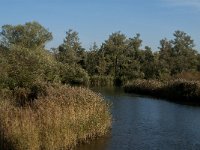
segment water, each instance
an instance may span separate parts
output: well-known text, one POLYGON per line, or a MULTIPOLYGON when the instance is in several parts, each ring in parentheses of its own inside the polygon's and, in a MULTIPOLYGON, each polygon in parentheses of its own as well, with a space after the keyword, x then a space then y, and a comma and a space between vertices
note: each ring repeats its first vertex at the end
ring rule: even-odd
POLYGON ((200 107, 195 107, 184 105, 174 103, 162 100, 159 100, 147 97, 124 93, 122 90, 118 89, 94 89, 100 92, 107 100, 112 102, 112 106, 111 110, 113 117, 113 122, 112 129, 108 135, 99 139, 93 141, 89 143, 80 145, 77 149, 82 150, 194 150, 200 150, 200 107))

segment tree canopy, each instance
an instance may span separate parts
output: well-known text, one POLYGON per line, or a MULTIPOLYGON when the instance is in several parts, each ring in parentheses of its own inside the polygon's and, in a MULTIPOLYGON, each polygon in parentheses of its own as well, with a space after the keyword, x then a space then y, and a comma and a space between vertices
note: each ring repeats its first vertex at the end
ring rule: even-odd
POLYGON ((2 26, 2 31, 0 32, 1 42, 2 45, 9 48, 14 45, 17 45, 22 47, 31 48, 31 49, 41 46, 39 47, 44 47, 46 43, 47 42, 53 39, 52 34, 46 29, 38 23, 36 22, 29 22, 22 25, 15 25, 17 26, 10 25, 6 25, 2 26))
POLYGON ((64 84, 88 84, 90 80, 94 82, 98 80, 105 83, 103 80, 109 79, 109 83, 113 82, 117 85, 122 85, 131 80, 138 79, 153 79, 166 80, 183 74, 189 72, 196 74, 200 71, 200 55, 196 49, 192 37, 182 31, 177 30, 173 33, 174 38, 169 40, 165 38, 161 39, 158 51, 153 50, 148 46, 142 46, 143 43, 139 33, 131 37, 128 37, 120 31, 112 33, 99 47, 95 42, 88 51, 83 48, 79 38, 78 32, 71 29, 68 30, 63 41, 57 48, 53 48, 51 52, 45 49, 45 44, 53 38, 51 33, 45 28, 37 22, 29 22, 22 25, 3 25, 0 34, 0 69, 1 73, 0 78, 0 86, 6 86, 10 88, 21 87, 28 87, 40 81, 49 82, 61 82, 64 84))

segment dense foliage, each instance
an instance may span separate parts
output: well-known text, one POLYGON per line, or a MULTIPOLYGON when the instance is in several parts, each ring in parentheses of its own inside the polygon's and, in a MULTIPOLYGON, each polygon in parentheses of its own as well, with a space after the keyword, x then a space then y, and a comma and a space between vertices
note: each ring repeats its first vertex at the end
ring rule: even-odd
POLYGON ((170 40, 165 38, 160 41, 159 51, 152 50, 149 46, 142 46, 142 40, 139 33, 129 38, 124 34, 120 32, 112 33, 104 43, 99 47, 94 43, 89 50, 84 49, 82 46, 77 32, 70 29, 66 32, 66 36, 63 42, 58 48, 54 48, 50 51, 45 50, 45 44, 52 39, 52 34, 46 29, 36 22, 30 22, 23 25, 4 25, 0 34, 0 69, 1 73, 0 78, 0 86, 12 89, 19 87, 30 87, 42 81, 53 82, 60 82, 66 84, 88 85, 90 83, 93 85, 123 85, 132 80, 139 79, 153 79, 166 80, 179 77, 191 80, 199 80, 198 75, 200 71, 200 55, 194 47, 194 41, 189 35, 182 31, 174 31, 174 39, 170 40), (105 80, 107 76, 109 79, 105 80))
POLYGON ((75 87, 71 87, 63 84, 70 84, 87 85, 89 82, 88 72, 84 69, 86 60, 86 54, 81 46, 76 32, 69 31, 64 42, 59 48, 58 53, 46 50, 44 45, 52 39, 52 34, 46 29, 36 22, 30 22, 23 25, 4 25, 0 34, 0 123, 0 149, 9 149, 23 150, 32 149, 37 150, 42 149, 46 150, 61 149, 70 149, 80 142, 103 135, 107 132, 111 125, 111 116, 109 110, 109 106, 105 100, 100 96, 88 89, 75 87))
POLYGON ((198 80, 199 78, 195 77, 199 73, 200 59, 200 55, 194 47, 194 42, 191 37, 182 31, 175 31, 173 35, 174 35, 174 39, 170 40, 164 39, 161 40, 160 43, 159 51, 152 51, 150 47, 146 46, 143 50, 141 47, 142 45, 142 41, 139 34, 132 38, 128 38, 123 34, 121 32, 117 32, 110 35, 108 39, 102 44, 99 49, 95 44, 91 49, 91 50, 86 52, 87 54, 87 58, 86 69, 90 76, 109 76, 113 77, 115 85, 119 85, 124 84, 131 80, 138 79, 152 79, 167 80, 173 78, 177 78, 181 76, 181 78, 198 80), (190 78, 188 78, 187 74, 190 74, 190 78))

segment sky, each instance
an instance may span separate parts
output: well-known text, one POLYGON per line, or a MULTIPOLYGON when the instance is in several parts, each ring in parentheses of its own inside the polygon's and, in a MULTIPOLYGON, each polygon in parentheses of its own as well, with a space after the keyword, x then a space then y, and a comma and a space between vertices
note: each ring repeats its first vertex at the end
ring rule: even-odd
POLYGON ((150 46, 154 51, 158 50, 160 40, 164 38, 173 39, 173 35, 174 31, 179 30, 184 31, 193 38, 196 46, 195 48, 200 52, 200 0, 0 0, 0 26, 7 24, 17 25, 32 21, 37 21, 51 32, 53 33, 54 39, 47 44, 47 48, 56 47, 62 43, 66 35, 66 30, 73 29, 79 33, 79 37, 83 47, 87 49, 95 42, 100 46, 112 33, 120 31, 128 37, 134 37, 139 32, 143 41, 143 46, 150 46))

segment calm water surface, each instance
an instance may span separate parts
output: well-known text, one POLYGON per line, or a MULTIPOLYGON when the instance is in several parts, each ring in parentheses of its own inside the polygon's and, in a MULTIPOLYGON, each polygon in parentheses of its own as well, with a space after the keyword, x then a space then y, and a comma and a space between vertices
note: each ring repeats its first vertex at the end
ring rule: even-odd
POLYGON ((161 100, 157 100, 152 98, 135 95, 127 94, 119 89, 93 89, 96 91, 101 93, 107 100, 112 102, 112 106, 111 110, 113 117, 113 122, 112 129, 108 135, 97 140, 91 142, 87 144, 83 144, 76 148, 79 150, 194 150, 200 150, 200 107, 195 107, 173 103, 167 101, 161 100))

